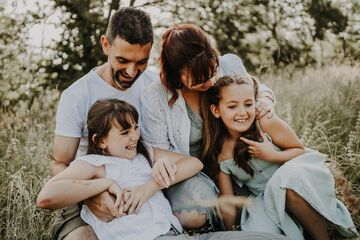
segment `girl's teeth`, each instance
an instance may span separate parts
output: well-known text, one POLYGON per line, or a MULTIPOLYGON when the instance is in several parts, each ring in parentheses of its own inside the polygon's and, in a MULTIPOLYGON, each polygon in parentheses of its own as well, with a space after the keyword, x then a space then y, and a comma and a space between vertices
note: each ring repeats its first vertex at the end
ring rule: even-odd
POLYGON ((125 147, 130 150, 131 150, 135 149, 136 145, 133 145, 125 147))

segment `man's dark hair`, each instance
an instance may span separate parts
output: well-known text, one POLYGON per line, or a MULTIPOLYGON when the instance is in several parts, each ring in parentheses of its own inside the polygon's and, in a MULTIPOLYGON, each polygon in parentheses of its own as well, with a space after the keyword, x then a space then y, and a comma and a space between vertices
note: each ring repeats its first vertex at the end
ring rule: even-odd
POLYGON ((130 7, 124 7, 115 12, 111 18, 106 32, 106 36, 111 44, 115 38, 120 37, 124 40, 131 44, 137 44, 144 45, 150 42, 153 43, 153 32, 150 17, 148 14, 141 10, 130 7))

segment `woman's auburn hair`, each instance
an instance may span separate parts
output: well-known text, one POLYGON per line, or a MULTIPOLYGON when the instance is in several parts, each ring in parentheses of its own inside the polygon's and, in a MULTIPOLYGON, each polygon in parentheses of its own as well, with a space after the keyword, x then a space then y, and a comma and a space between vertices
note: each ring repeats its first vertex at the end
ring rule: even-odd
POLYGON ((196 85, 205 82, 215 75, 219 64, 218 59, 218 55, 215 49, 211 47, 211 45, 204 31, 199 27, 193 24, 179 24, 171 27, 164 32, 162 36, 162 47, 159 59, 160 67, 160 78, 162 83, 170 92, 172 96, 168 103, 170 107, 178 99, 178 94, 176 90, 181 88, 183 85, 180 72, 184 70, 192 81, 192 85, 196 85))
MULTIPOLYGON (((215 118, 210 109, 211 104, 218 106, 221 99, 221 90, 226 87, 236 84, 240 85, 245 84, 253 86, 254 90, 254 98, 256 99, 258 91, 258 81, 253 77, 249 75, 244 76, 236 75, 229 75, 218 78, 215 83, 214 86, 204 93, 201 100, 202 105, 201 106, 202 115, 204 120, 203 129, 203 133, 202 152, 201 159, 204 165, 203 171, 214 180, 220 171, 218 157, 222 150, 222 148, 226 138, 229 134, 228 130, 221 118, 215 118)), ((250 156, 248 152, 248 145, 240 139, 237 139, 233 152, 233 158, 237 165, 243 169, 246 172, 252 176, 254 174, 253 170, 248 163, 250 156)), ((258 130, 254 120, 254 122, 248 130, 241 135, 248 139, 256 141, 261 141, 261 136, 259 130, 258 130)))

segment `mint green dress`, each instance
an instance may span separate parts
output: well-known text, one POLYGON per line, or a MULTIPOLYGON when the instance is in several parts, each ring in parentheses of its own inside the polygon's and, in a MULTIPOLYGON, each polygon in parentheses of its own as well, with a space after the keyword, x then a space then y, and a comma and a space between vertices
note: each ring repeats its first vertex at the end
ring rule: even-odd
POLYGON ((307 149, 305 153, 281 165, 273 164, 260 159, 253 158, 249 160, 249 164, 255 172, 253 177, 237 166, 235 162, 231 159, 222 161, 220 164, 221 171, 232 176, 236 182, 245 184, 253 194, 253 204, 245 207, 242 212, 240 224, 243 231, 257 231, 277 233, 281 233, 294 240, 304 240, 302 227, 288 215, 285 209, 285 205, 286 189, 292 189, 303 198, 315 209, 330 222, 334 224, 342 236, 349 237, 357 236, 358 234, 349 212, 345 206, 336 198, 333 177, 329 170, 325 164, 325 156, 314 150, 307 149))

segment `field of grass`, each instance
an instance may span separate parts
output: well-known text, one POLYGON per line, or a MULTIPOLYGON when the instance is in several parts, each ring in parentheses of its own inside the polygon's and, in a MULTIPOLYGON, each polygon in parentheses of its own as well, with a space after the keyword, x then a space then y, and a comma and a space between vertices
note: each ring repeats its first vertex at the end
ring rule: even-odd
MULTIPOLYGON (((268 73, 258 77, 274 90, 277 97, 276 112, 294 128, 306 146, 320 151, 329 157, 328 163, 334 173, 339 197, 350 209, 358 229, 360 229, 359 197, 360 193, 360 64, 353 66, 341 63, 314 69, 298 70, 294 71, 290 68, 276 73, 268 73)), ((48 230, 55 212, 41 210, 35 207, 36 196, 45 180, 48 179, 48 165, 50 161, 47 156, 51 150, 53 134, 56 99, 51 103, 42 104, 43 100, 37 99, 40 103, 36 106, 47 106, 14 113, 4 110, 0 111, 0 177, 0 239, 50 239, 48 230)))

